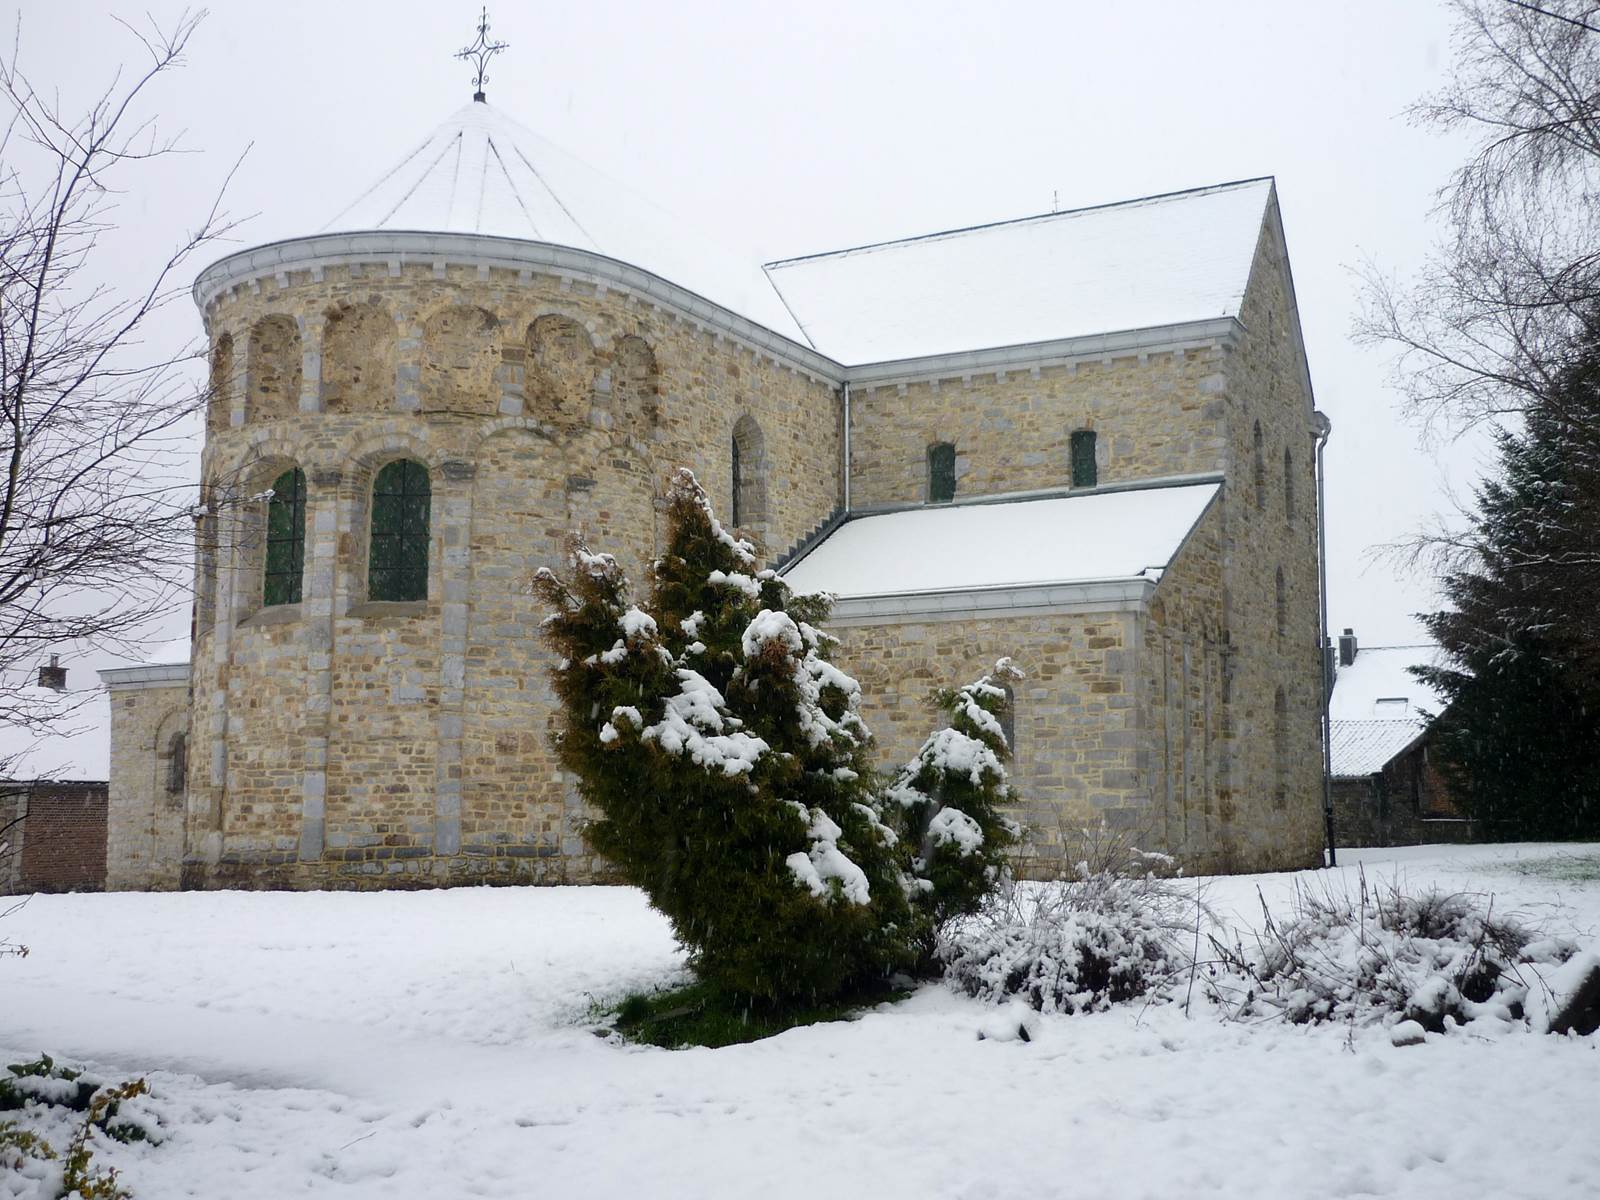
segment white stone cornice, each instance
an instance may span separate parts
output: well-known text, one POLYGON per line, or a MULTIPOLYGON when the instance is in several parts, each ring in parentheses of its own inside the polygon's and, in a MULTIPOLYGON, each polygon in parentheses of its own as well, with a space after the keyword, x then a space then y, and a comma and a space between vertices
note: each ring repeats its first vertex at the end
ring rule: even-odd
POLYGON ((965 378, 973 375, 1025 370, 1036 374, 1039 369, 1072 364, 1079 361, 1108 361, 1120 357, 1147 357, 1151 354, 1233 345, 1244 331, 1233 316, 1181 323, 907 359, 855 365, 843 369, 852 387, 872 387, 965 378))
POLYGON ((1157 579, 1142 576, 1131 578, 1020 586, 858 596, 836 599, 828 622, 829 626, 857 626, 956 621, 977 618, 1015 618, 1069 614, 1141 611, 1155 591, 1157 579))
POLYGON ((98 674, 107 690, 139 690, 153 688, 165 688, 187 685, 190 679, 190 663, 147 665, 100 670, 98 674))

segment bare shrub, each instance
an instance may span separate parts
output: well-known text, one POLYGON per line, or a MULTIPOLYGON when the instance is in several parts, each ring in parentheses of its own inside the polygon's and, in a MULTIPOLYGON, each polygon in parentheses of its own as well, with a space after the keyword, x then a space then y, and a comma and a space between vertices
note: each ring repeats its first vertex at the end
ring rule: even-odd
POLYGON ((1051 884, 1008 883, 975 915, 951 923, 941 934, 937 953, 949 983, 966 994, 995 1003, 1019 997, 1039 1012, 1071 1014, 1104 1010, 1113 1004, 1144 997, 1165 998, 1169 984, 1187 977, 1200 929, 1212 921, 1196 883, 1182 879, 1171 856, 1140 851, 1112 835, 1085 833, 1084 853, 1071 875, 1051 884))

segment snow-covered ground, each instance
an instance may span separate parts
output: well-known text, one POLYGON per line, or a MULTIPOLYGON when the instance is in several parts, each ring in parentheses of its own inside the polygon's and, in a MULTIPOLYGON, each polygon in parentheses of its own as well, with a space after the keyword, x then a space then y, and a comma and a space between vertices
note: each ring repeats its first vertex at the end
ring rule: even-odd
MULTIPOLYGON (((139 1198, 335 1196, 830 1197, 1248 1197, 1401 1196, 1589 1197, 1600 1193, 1600 1142, 1588 1131, 1600 1082, 1600 1038, 1430 1036, 1425 1045, 1396 1049, 1383 1031, 1223 1024, 1205 1007, 1186 1018, 1176 1005, 1040 1020, 1033 1041, 978 1039, 998 1012, 931 985, 903 1003, 845 1022, 798 1029, 763 1042, 713 1051, 640 1049, 595 1036, 593 1009, 633 989, 678 978, 683 967, 664 923, 628 888, 572 888, 369 894, 202 893, 39 896, 5 922, 4 934, 32 946, 30 958, 0 960, 0 1053, 7 1062, 45 1050, 115 1078, 147 1075, 167 1135, 161 1146, 110 1145, 99 1153, 139 1198)), ((1600 845, 1379 850, 1342 856, 1374 877, 1494 893, 1496 912, 1517 909, 1555 932, 1600 941, 1600 845)), ((1300 881, 1321 884, 1326 872, 1208 880, 1212 905, 1246 922, 1300 881)))

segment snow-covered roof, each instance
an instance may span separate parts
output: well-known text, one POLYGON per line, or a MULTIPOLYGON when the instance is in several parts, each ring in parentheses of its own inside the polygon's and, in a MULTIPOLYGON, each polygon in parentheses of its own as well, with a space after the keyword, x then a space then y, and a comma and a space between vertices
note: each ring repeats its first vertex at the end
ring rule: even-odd
POLYGON ((1433 665, 1439 652, 1434 644, 1376 647, 1358 646, 1353 664, 1337 667, 1329 717, 1334 720, 1366 720, 1413 721, 1424 715, 1437 715, 1444 706, 1443 698, 1433 689, 1409 673, 1409 667, 1433 665))
POLYGON ((771 263, 765 270, 815 348, 844 364, 863 364, 1238 316, 1273 182, 1257 179, 1099 207, 1056 213, 771 263))
POLYGON ((1012 500, 939 505, 854 517, 833 532, 784 573, 789 585, 801 592, 826 591, 842 598, 1159 577, 1219 489, 1219 483, 1207 482, 1012 500))
POLYGON ((1359 778, 1377 773, 1397 755, 1409 747, 1424 732, 1425 724, 1421 720, 1353 719, 1330 721, 1330 753, 1331 775, 1336 778, 1359 778))
POLYGON ((692 229, 631 189, 611 179, 484 102, 471 101, 456 111, 373 185, 324 226, 323 232, 395 231, 478 234, 515 238, 597 253, 649 271, 791 339, 803 342, 802 333, 761 271, 755 255, 743 255, 692 229))

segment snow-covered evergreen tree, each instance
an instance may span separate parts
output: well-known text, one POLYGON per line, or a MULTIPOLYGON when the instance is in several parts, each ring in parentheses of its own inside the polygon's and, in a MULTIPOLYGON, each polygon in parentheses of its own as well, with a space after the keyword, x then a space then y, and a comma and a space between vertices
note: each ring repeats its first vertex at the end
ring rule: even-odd
POLYGON ((591 842, 670 919, 702 979, 733 995, 777 1003, 822 999, 879 982, 914 963, 927 940, 906 869, 908 854, 879 810, 870 765, 870 736, 859 714, 860 686, 828 661, 829 637, 817 628, 829 607, 823 597, 796 597, 772 571, 757 570, 751 547, 723 530, 692 473, 680 469, 670 483, 667 550, 656 563, 648 612, 630 603, 627 582, 613 558, 577 547, 571 581, 540 571, 536 589, 555 609, 545 633, 562 658, 555 684, 565 712, 558 752, 601 817, 588 828, 591 842))
POLYGON ((910 848, 915 902, 928 919, 927 926, 934 929, 953 916, 975 912, 1005 872, 1006 854, 1020 831, 1000 810, 1014 799, 1004 764, 1012 758, 1003 720, 1012 703, 1009 687, 1024 676, 1009 658, 1002 658, 980 679, 955 689, 940 689, 932 695, 932 706, 944 714, 949 724, 930 735, 914 758, 902 769, 885 794, 893 825, 910 848))

